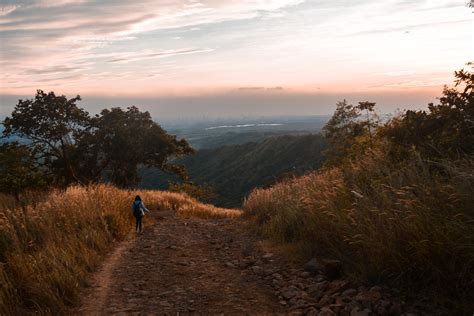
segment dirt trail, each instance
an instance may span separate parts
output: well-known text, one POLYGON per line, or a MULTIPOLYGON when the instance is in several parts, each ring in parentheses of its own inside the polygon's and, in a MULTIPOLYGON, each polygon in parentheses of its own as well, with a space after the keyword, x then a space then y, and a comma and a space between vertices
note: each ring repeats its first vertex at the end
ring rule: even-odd
POLYGON ((330 316, 413 315, 439 315, 450 314, 432 306, 421 297, 408 297, 409 302, 393 289, 383 286, 366 286, 353 283, 343 277, 332 279, 327 272, 315 271, 289 262, 282 257, 263 250, 262 244, 244 228, 239 220, 221 219, 206 220, 193 218, 185 219, 178 217, 174 211, 154 211, 152 215, 155 220, 151 225, 151 218, 145 218, 145 232, 122 243, 106 261, 93 278, 91 287, 84 292, 82 306, 72 314, 91 315, 139 315, 228 314, 234 315, 251 314, 277 314, 330 316))
POLYGON ((196 219, 182 219, 171 211, 154 212, 156 223, 150 225, 146 217, 144 233, 131 240, 124 243, 112 254, 92 281, 92 286, 85 295, 79 313, 84 315, 129 314, 135 315, 192 313, 207 314, 244 314, 248 313, 255 314, 278 313, 283 311, 270 283, 255 275, 251 269, 239 269, 232 263, 236 258, 251 257, 255 250, 251 238, 235 231, 237 227, 227 219, 208 220, 196 219))

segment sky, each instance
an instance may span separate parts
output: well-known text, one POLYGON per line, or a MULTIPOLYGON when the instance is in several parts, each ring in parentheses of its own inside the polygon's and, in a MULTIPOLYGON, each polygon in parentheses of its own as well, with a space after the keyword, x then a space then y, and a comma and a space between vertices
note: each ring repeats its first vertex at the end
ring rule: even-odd
POLYGON ((337 100, 347 99, 353 102, 369 99, 378 103, 382 111, 389 112, 399 108, 421 108, 441 94, 443 84, 452 84, 453 72, 474 59, 474 26, 472 9, 468 8, 466 0, 209 0, 0 0, 0 116, 9 114, 19 97, 33 97, 37 88, 73 97, 79 94, 83 99, 79 105, 93 112, 105 107, 135 105, 156 115, 166 117, 330 114, 337 100))

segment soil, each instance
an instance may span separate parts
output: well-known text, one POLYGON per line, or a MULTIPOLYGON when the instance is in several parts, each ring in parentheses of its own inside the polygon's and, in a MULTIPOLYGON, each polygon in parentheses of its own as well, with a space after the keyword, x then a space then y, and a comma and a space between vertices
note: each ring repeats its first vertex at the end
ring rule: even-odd
POLYGON ((143 233, 121 244, 104 263, 99 271, 93 276, 90 287, 83 296, 83 303, 78 313, 83 315, 134 314, 138 315, 191 313, 208 314, 238 314, 255 313, 259 314, 283 312, 283 308, 279 303, 270 284, 260 278, 250 271, 235 269, 231 262, 236 258, 252 255, 255 250, 254 243, 250 237, 239 233, 231 219, 213 219, 181 218, 172 211, 155 212, 153 216, 155 220, 151 227, 145 216, 144 221, 145 225, 143 233))

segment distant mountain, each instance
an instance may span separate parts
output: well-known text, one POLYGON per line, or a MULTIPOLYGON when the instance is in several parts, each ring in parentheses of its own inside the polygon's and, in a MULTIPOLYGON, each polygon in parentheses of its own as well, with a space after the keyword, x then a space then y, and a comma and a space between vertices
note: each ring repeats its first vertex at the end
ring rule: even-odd
MULTIPOLYGON (((214 187, 219 196, 216 204, 221 206, 234 207, 240 206, 244 198, 253 188, 271 185, 286 175, 301 175, 307 171, 319 168, 323 162, 321 152, 325 147, 325 139, 318 134, 296 136, 290 135, 267 138, 260 142, 254 142, 238 145, 224 146, 216 148, 199 150, 196 155, 188 157, 182 160, 189 172, 190 180, 197 184, 207 183, 214 187)), ((166 189, 168 181, 176 181, 176 179, 155 169, 144 169, 141 172, 142 179, 141 187, 166 189)))
POLYGON ((324 116, 306 116, 304 117, 295 116, 291 117, 266 117, 258 118, 220 119, 197 122, 176 122, 173 124, 169 122, 161 125, 170 133, 177 135, 178 138, 184 138, 196 149, 204 149, 215 148, 227 145, 233 145, 242 144, 250 142, 260 142, 269 137, 287 135, 292 135, 313 134, 318 133, 330 117, 324 116))

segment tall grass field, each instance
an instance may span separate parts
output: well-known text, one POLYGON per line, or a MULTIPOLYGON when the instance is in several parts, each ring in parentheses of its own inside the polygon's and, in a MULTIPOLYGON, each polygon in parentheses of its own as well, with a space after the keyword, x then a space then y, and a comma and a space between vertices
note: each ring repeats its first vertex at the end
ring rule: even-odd
POLYGON ((7 196, 0 196, 0 315, 11 314, 63 314, 78 301, 78 293, 86 284, 87 274, 93 271, 115 241, 123 240, 134 228, 131 204, 135 195, 140 194, 149 209, 174 210, 184 216, 196 216, 204 218, 217 217, 235 217, 240 215, 240 211, 221 209, 200 203, 184 194, 154 191, 133 191, 121 190, 105 184, 87 187, 71 187, 64 191, 59 191, 48 194, 24 194, 19 204, 14 198, 7 196))
POLYGON ((474 158, 442 163, 432 163, 415 158, 396 168, 390 164, 383 151, 372 151, 361 159, 354 161, 342 168, 329 168, 281 183, 267 189, 255 189, 244 204, 244 213, 254 221, 258 230, 264 235, 294 252, 303 260, 315 256, 341 260, 347 274, 358 280, 374 283, 392 284, 408 289, 407 293, 427 293, 440 303, 447 304, 455 310, 474 312, 474 158))

